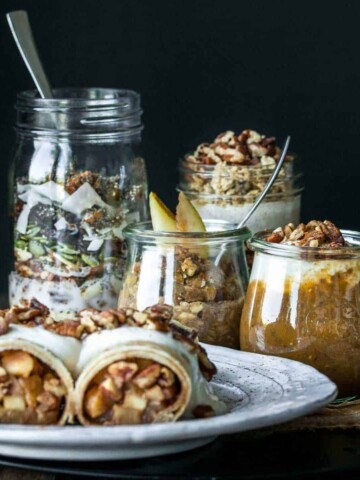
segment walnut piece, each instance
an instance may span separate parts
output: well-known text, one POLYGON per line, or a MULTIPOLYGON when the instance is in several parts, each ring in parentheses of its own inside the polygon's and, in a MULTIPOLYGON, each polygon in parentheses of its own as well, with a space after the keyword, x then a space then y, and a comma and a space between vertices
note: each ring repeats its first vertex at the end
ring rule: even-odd
POLYGON ((278 243, 302 247, 308 247, 328 249, 334 249, 346 246, 346 243, 340 230, 331 222, 327 220, 322 221, 312 220, 306 224, 301 223, 296 227, 291 223, 283 227, 280 227, 276 229, 268 235, 264 237, 264 240, 273 243, 278 243))

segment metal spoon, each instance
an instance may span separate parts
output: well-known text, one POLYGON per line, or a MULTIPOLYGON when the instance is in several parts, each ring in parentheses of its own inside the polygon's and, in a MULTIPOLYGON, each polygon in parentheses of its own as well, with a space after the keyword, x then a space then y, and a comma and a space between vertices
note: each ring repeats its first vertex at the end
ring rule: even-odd
POLYGON ((7 19, 16 44, 25 63, 40 94, 42 98, 53 98, 52 91, 48 80, 39 57, 33 36, 27 12, 19 10, 7 13, 7 19))
POLYGON ((243 227, 256 210, 270 189, 273 185, 280 171, 285 160, 288 149, 290 142, 290 136, 287 136, 286 140, 284 144, 282 153, 278 163, 274 171, 266 184, 264 188, 247 214, 243 219, 237 226, 237 228, 243 227))
MULTIPOLYGON (((286 140, 284 144, 282 153, 278 163, 271 176, 266 184, 264 188, 256 200, 252 207, 244 218, 237 226, 237 228, 243 227, 258 207, 274 183, 280 171, 285 160, 288 149, 290 142, 290 136, 287 136, 286 140)), ((219 253, 216 258, 214 262, 217 267, 219 265, 223 255, 226 250, 226 246, 222 246, 219 253)))

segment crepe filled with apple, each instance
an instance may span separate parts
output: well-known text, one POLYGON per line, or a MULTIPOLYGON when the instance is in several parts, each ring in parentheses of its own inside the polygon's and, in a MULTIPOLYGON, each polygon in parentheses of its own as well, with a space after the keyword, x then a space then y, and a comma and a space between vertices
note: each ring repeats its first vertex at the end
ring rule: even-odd
POLYGON ((101 328, 84 339, 82 349, 77 366, 77 378, 75 394, 77 419, 84 425, 121 425, 172 422, 182 417, 205 417, 225 412, 225 406, 213 393, 209 381, 216 372, 215 366, 211 363, 202 347, 192 339, 193 333, 172 321, 172 308, 164 305, 155 305, 141 312, 130 309, 123 309, 101 312, 92 310, 80 312, 80 317, 87 318, 87 322, 96 321, 104 326, 107 322, 99 321, 106 318, 118 323, 118 327, 114 329, 101 328))
POLYGON ((73 380, 69 370, 74 369, 80 346, 80 342, 73 338, 59 335, 44 328, 36 323, 37 313, 36 308, 27 307, 15 307, 9 310, 0 311, 0 423, 47 425, 61 425, 72 422, 74 414, 73 393, 73 380))

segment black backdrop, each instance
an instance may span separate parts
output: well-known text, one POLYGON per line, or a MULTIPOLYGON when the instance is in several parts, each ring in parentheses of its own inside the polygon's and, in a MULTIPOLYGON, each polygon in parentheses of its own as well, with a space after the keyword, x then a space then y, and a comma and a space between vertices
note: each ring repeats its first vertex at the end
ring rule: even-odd
POLYGON ((282 141, 287 134, 293 135, 291 149, 300 155, 306 175, 302 210, 304 220, 330 218, 342 227, 360 229, 359 199, 360 165, 360 2, 355 0, 318 1, 270 0, 233 1, 225 0, 45 0, 2 0, 0 6, 0 145, 1 167, 0 178, 1 224, 0 249, 5 260, 1 262, 0 288, 5 288, 8 259, 10 252, 6 223, 6 170, 13 142, 14 104, 16 91, 34 87, 9 32, 4 13, 16 9, 28 10, 38 46, 52 86, 97 86, 131 88, 141 92, 144 111, 144 151, 148 166, 150 186, 174 206, 177 177, 176 162, 180 155, 225 129, 241 130, 249 127, 274 136, 282 141))

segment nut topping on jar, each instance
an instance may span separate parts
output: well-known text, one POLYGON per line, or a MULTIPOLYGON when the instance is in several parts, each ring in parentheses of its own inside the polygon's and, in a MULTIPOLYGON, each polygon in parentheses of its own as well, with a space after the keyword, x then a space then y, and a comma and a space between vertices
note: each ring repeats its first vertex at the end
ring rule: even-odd
POLYGON ((303 247, 316 247, 333 249, 345 246, 345 241, 341 232, 332 222, 325 220, 322 222, 317 220, 312 220, 306 224, 300 223, 296 228, 292 222, 282 227, 278 227, 269 235, 264 238, 264 240, 273 243, 278 243, 303 247))

